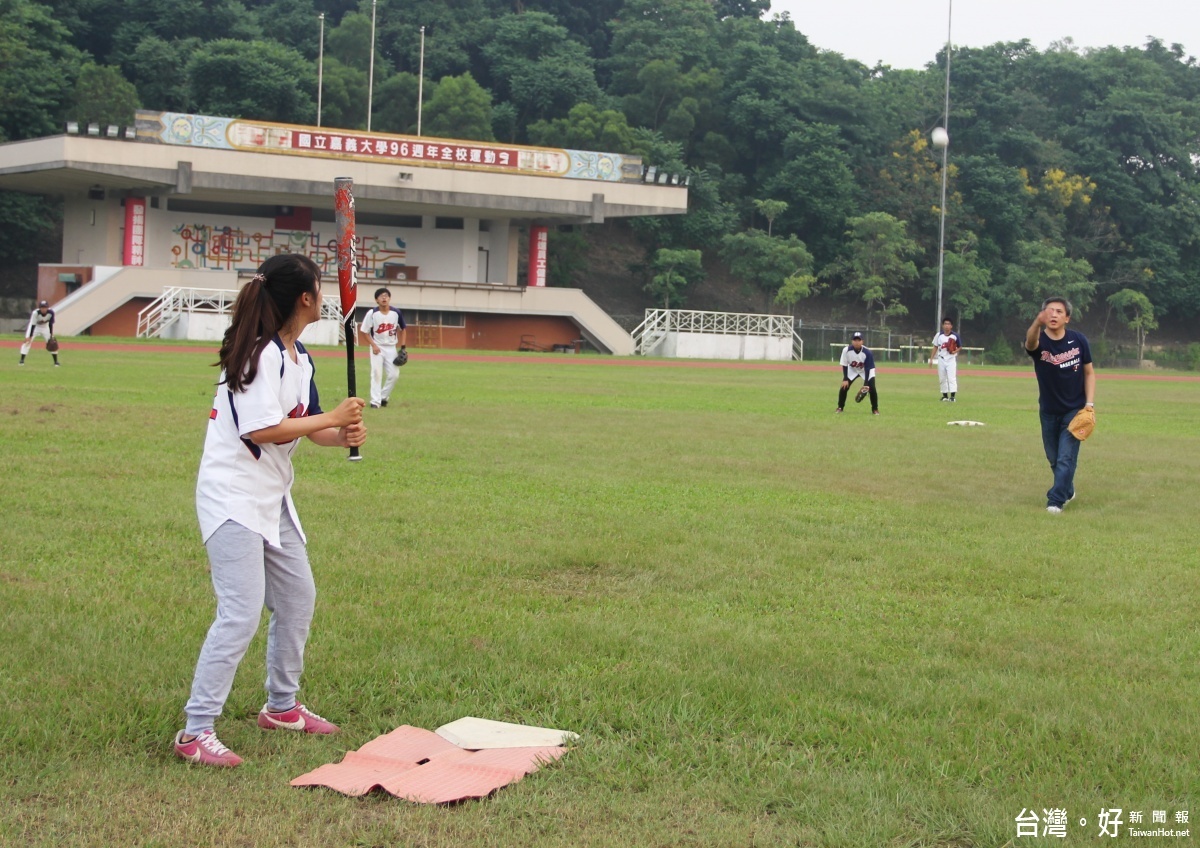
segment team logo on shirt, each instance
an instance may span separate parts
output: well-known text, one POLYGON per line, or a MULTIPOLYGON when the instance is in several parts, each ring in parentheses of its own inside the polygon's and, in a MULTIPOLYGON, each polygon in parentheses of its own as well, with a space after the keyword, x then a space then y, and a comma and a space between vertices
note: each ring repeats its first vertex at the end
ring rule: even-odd
MULTIPOLYGON (((307 417, 308 413, 307 409, 303 403, 299 403, 286 415, 290 419, 295 419, 307 417)), ((275 445, 280 446, 290 444, 297 439, 291 439, 274 443, 275 445)))
POLYGON ((1078 370, 1080 363, 1079 359, 1081 352, 1080 347, 1075 347, 1058 354, 1053 354, 1048 351, 1042 351, 1040 359, 1049 364, 1058 366, 1060 369, 1071 368, 1078 370))

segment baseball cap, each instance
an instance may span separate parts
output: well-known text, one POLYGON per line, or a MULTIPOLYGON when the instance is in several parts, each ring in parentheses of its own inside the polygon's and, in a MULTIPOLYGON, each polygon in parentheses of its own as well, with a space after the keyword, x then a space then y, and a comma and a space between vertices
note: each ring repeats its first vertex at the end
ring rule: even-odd
POLYGON ((863 334, 857 331, 852 334, 851 339, 853 340, 857 339, 858 340, 863 340, 863 334))
POLYGON ((48 307, 49 305, 48 301, 44 300, 42 300, 38 303, 38 307, 48 307))

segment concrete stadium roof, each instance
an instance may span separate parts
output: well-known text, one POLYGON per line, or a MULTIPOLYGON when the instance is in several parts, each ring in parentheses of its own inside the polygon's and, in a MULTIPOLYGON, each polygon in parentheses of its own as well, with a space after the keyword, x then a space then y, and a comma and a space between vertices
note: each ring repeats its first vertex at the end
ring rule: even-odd
POLYGON ((400 163, 373 162, 146 143, 132 140, 70 135, 0 144, 0 189, 50 196, 85 196, 94 187, 135 196, 170 196, 198 201, 287 206, 332 207, 334 178, 353 177, 356 208, 361 212, 492 219, 518 219, 547 224, 601 223, 607 219, 687 213, 687 187, 675 185, 558 178, 549 176, 474 171, 400 163))

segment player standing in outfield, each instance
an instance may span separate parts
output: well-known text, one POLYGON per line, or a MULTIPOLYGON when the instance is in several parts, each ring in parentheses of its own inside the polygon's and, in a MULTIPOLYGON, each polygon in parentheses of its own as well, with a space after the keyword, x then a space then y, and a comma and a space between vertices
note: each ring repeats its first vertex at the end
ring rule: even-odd
POLYGON ((853 382, 861 377, 865 382, 856 395, 855 401, 860 403, 869 392, 872 406, 872 414, 879 415, 878 398, 875 383, 876 369, 871 351, 863 345, 863 337, 861 332, 853 332, 850 344, 842 351, 841 362, 843 377, 840 389, 836 413, 842 413, 849 390, 853 382))
MULTIPOLYGON (((27 356, 32 346, 35 336, 42 337, 48 344, 54 337, 53 331, 55 316, 54 310, 50 309, 47 301, 42 300, 31 314, 27 328, 24 342, 21 347, 19 365, 24 365, 27 356)), ((57 349, 51 351, 55 367, 59 366, 57 349)))
POLYGON ((380 288, 374 293, 377 307, 370 310, 360 328, 360 333, 364 334, 371 348, 370 363, 370 404, 372 408, 386 407, 398 376, 398 367, 395 363, 398 343, 401 351, 406 351, 406 324, 401 312, 390 307, 391 292, 386 288, 380 288))
POLYGON ((1025 347, 1033 361, 1039 388, 1039 404, 1043 444, 1046 457, 1053 471, 1053 484, 1047 493, 1047 512, 1058 515, 1075 496, 1073 480, 1077 464, 1080 441, 1068 430, 1073 418, 1085 408, 1094 409, 1096 380, 1087 339, 1081 333, 1067 329, 1073 309, 1069 301, 1060 297, 1047 298, 1026 334, 1025 347))
POLYGON ((947 317, 943 319, 941 332, 934 336, 931 360, 937 366, 942 401, 955 402, 957 390, 957 356, 962 344, 961 337, 954 330, 953 320, 947 317))
POLYGON ((256 632, 264 604, 271 611, 267 639, 267 702, 256 721, 261 728, 328 734, 339 729, 297 701, 304 652, 314 608, 315 588, 306 550, 306 542, 290 492, 294 474, 291 458, 302 436, 325 448, 361 446, 366 438, 361 399, 348 397, 329 413, 321 409, 315 384, 313 359, 297 339, 304 327, 320 318, 322 299, 317 266, 305 256, 283 254, 270 257, 238 295, 219 355, 221 373, 209 421, 196 489, 197 513, 210 564, 218 611, 201 650, 186 708, 186 727, 175 736, 174 752, 190 762, 218 766, 237 766, 242 760, 222 744, 213 729, 222 712, 239 663, 256 632))

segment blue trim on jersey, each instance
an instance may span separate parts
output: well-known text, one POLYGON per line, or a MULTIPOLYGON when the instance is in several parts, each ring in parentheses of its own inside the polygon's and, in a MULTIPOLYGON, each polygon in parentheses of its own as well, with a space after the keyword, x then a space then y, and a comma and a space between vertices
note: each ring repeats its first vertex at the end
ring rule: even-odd
POLYGON ((315 381, 315 361, 312 356, 298 340, 296 346, 298 353, 308 357, 312 374, 309 385, 309 399, 307 415, 310 416, 319 414, 323 411, 320 406, 318 390, 315 381))
MULTIPOLYGON (((239 436, 239 438, 257 461, 261 458, 261 447, 246 437, 239 436)), ((227 389, 229 403, 234 426, 236 432, 238 429, 238 415, 234 398, 234 393, 227 389)))

